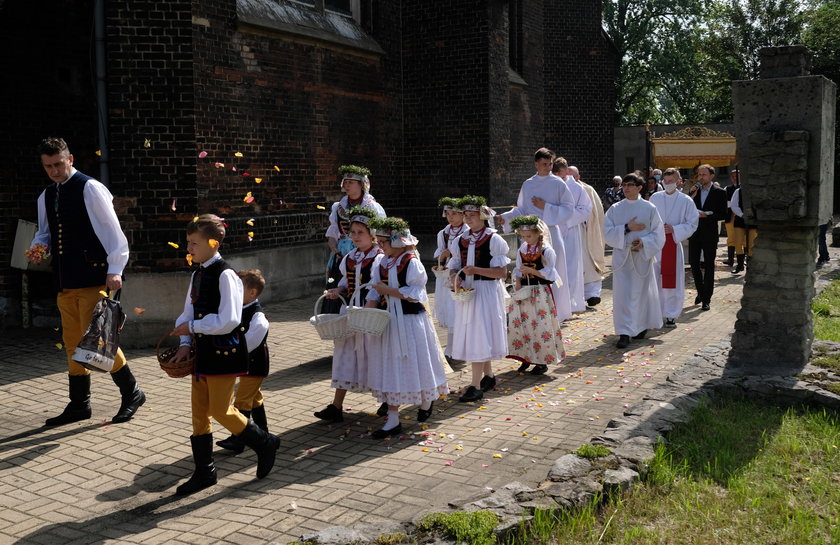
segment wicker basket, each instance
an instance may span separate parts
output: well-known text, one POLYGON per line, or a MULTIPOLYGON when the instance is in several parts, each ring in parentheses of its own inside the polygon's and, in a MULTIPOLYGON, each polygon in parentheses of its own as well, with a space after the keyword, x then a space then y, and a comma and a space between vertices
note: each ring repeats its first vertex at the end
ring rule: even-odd
MULTIPOLYGON (((470 302, 474 299, 475 293, 475 288, 468 288, 466 289, 460 288, 459 284, 456 284, 456 289, 451 294, 452 298, 457 302, 462 303, 466 303, 470 302)), ((464 269, 461 269, 456 276, 461 274, 464 269)))
POLYGON ((156 348, 157 358, 160 366, 170 378, 181 378, 192 374, 194 369, 196 354, 194 344, 190 348, 190 354, 187 360, 182 361, 175 363, 169 361, 177 352, 180 346, 175 346, 162 349, 162 343, 170 336, 166 333, 159 341, 156 348))
POLYGON ((378 336, 382 335, 390 319, 390 314, 387 310, 349 306, 347 311, 348 327, 352 332, 356 332, 378 336))
POLYGON ((439 260, 437 265, 433 266, 432 270, 436 278, 448 278, 450 272, 443 262, 439 260))
MULTIPOLYGON (((320 314, 322 303, 326 296, 326 293, 316 300, 314 308, 314 315, 310 318, 310 322, 315 328, 322 340, 337 340, 345 338, 353 334, 348 327, 346 315, 332 314, 320 314)), ((339 295, 342 302, 346 307, 346 300, 339 295)))
POLYGON ((522 286, 517 290, 513 290, 510 295, 515 300, 521 301, 533 297, 538 286, 529 286, 522 286))

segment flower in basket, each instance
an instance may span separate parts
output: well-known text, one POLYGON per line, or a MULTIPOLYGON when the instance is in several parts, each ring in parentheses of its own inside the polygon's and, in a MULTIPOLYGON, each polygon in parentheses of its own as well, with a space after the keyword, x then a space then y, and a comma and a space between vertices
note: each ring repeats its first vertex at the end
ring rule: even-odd
POLYGON ((24 252, 25 257, 31 262, 36 264, 39 263, 46 257, 48 250, 47 246, 41 243, 37 243, 24 252))

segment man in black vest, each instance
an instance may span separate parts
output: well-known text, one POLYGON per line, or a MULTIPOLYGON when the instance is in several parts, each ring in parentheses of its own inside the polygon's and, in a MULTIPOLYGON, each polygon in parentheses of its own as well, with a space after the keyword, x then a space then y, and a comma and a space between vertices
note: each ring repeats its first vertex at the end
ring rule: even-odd
MULTIPOLYGON (((128 244, 113 207, 111 194, 104 185, 73 168, 73 156, 62 138, 45 138, 37 147, 43 167, 53 183, 38 197, 38 230, 32 244, 46 246, 53 257, 54 280, 58 291, 57 303, 61 316, 63 339, 68 361, 70 402, 61 414, 46 421, 45 426, 61 425, 91 418, 90 393, 90 371, 72 359, 72 355, 89 324, 96 304, 101 299, 100 290, 119 290, 122 286, 122 273, 129 256, 128 244)), ((146 399, 127 365, 122 349, 118 349, 110 375, 120 390, 123 403, 111 422, 118 423, 129 420, 146 399)))
POLYGON ((698 295, 695 304, 702 303, 702 311, 710 310, 710 301, 713 293, 715 260, 719 235, 718 222, 725 220, 727 209, 727 199, 725 190, 713 184, 715 170, 711 165, 705 164, 699 166, 697 170, 697 179, 699 183, 693 194, 693 199, 698 210, 699 217, 698 228, 689 239, 689 261, 698 295), (701 267, 701 251, 703 255, 703 266, 701 267))

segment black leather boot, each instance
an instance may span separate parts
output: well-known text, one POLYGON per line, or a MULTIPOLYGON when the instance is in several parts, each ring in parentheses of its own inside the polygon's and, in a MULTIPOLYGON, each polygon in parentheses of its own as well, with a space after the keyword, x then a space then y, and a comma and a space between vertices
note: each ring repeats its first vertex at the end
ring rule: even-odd
POLYGON ((731 270, 732 274, 737 274, 743 271, 745 267, 745 255, 740 253, 737 257, 737 262, 736 266, 731 270))
POLYGON ((726 266, 730 266, 730 267, 734 265, 735 247, 731 246, 727 246, 727 258, 725 262, 726 266))
POLYGON ((256 425, 265 432, 269 432, 268 428, 267 419, 265 411, 264 404, 253 408, 251 412, 251 417, 256 425))
POLYGON ((203 434, 205 435, 191 436, 190 438, 195 467, 194 473, 186 482, 177 487, 176 491, 176 495, 188 495, 217 484, 217 472, 214 463, 212 451, 213 442, 212 439, 212 434, 203 434))
MULTIPOLYGON (((224 449, 232 451, 236 454, 240 454, 244 451, 245 445, 237 436, 231 434, 228 438, 216 442, 216 445, 224 449)), ((240 413, 248 419, 251 415, 251 411, 247 411, 241 410, 240 413)))
POLYGON ((68 375, 69 383, 69 395, 70 401, 61 414, 55 417, 46 420, 45 426, 56 426, 79 421, 91 418, 90 393, 90 374, 76 376, 72 375, 68 375))
POLYGON ((145 403, 146 397, 143 391, 138 387, 135 379, 128 366, 124 365, 121 369, 116 372, 111 374, 113 380, 120 390, 122 400, 120 408, 118 412, 112 419, 112 423, 120 423, 125 422, 131 419, 139 408, 145 403))
POLYGON ((237 437, 243 441, 245 445, 253 449, 257 454, 258 459, 256 477, 261 479, 268 475, 274 464, 277 450, 280 442, 278 438, 259 428, 253 421, 249 420, 243 432, 237 437))

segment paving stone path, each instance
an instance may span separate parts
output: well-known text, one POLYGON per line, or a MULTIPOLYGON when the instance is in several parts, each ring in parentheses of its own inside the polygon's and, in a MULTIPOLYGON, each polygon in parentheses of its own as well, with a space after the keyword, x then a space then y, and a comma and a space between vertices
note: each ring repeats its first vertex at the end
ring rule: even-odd
MULTIPOLYGON (((597 310, 581 314, 564 325, 567 360, 542 377, 517 374, 514 360, 493 361, 499 386, 479 404, 457 404, 457 390, 469 384, 469 365, 458 366, 448 378, 454 395, 436 403, 433 416, 424 426, 416 423, 416 407, 402 409, 404 434, 398 440, 376 441, 366 436, 383 422, 373 414, 379 404, 369 395, 347 394, 344 425, 326 426, 311 415, 332 400, 330 385, 331 343, 319 340, 309 322, 313 297, 268 305, 272 373, 263 383, 270 428, 282 441, 274 471, 265 480, 254 480, 255 457, 251 450, 235 457, 216 450, 219 484, 187 498, 173 497, 174 487, 191 474, 189 379, 170 379, 159 369, 153 350, 128 352, 129 363, 149 399, 131 422, 114 426, 110 421, 119 404, 117 390, 108 376, 96 374, 92 381, 93 419, 52 429, 41 427, 45 418, 59 413, 66 402, 66 370, 57 332, 51 330, 5 331, 0 349, 0 543, 143 543, 230 543, 239 545, 290 542, 306 532, 337 524, 412 519, 420 512, 445 508, 447 502, 516 480, 532 485, 544 479, 554 459, 579 447, 684 362, 699 348, 731 332, 743 287, 743 275, 734 276, 721 264, 711 312, 692 304, 696 292, 687 290, 686 307, 677 329, 653 331, 648 340, 632 342, 626 353, 615 348, 609 288, 597 310)), ((226 437, 226 431, 215 425, 216 439, 226 437)))

